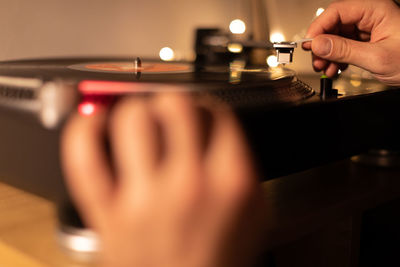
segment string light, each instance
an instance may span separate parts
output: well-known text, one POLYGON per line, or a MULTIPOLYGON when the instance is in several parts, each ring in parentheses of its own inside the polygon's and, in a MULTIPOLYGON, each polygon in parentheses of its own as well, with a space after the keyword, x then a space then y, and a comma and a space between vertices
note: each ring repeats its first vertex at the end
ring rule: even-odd
POLYGON ((228 45, 228 50, 232 53, 241 53, 243 50, 243 46, 240 44, 233 43, 228 45))
POLYGON ((267 58, 267 62, 268 66, 273 67, 277 67, 279 65, 277 57, 274 55, 272 55, 267 58))
POLYGON ((174 51, 170 48, 169 47, 165 47, 160 50, 159 55, 161 59, 161 60, 166 61, 170 61, 174 60, 175 56, 175 55, 174 51))
POLYGON ((229 27, 231 32, 234 34, 241 34, 245 33, 246 29, 246 25, 242 20, 238 19, 236 19, 231 22, 229 27))
POLYGON ((285 41, 285 36, 280 32, 276 32, 272 34, 271 33, 270 40, 271 42, 276 43, 282 42, 285 41))

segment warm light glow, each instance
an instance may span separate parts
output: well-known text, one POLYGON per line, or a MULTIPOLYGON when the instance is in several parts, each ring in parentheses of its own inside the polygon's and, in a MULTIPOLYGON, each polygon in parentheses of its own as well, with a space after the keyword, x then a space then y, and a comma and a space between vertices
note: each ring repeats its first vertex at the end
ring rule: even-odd
POLYGON ((277 43, 285 41, 285 37, 282 33, 278 32, 271 34, 270 39, 271 42, 273 43, 277 43))
POLYGON ((360 87, 362 84, 362 80, 360 75, 356 74, 352 74, 351 77, 351 78, 350 82, 352 86, 356 87, 360 87))
POLYGON ((232 53, 241 53, 243 50, 243 46, 241 44, 237 44, 233 43, 228 45, 228 50, 232 53))
POLYGON ((236 19, 231 22, 229 27, 231 32, 234 34, 241 34, 245 33, 246 29, 246 25, 242 20, 238 19, 236 19))
POLYGON ((80 104, 79 103, 78 109, 79 113, 84 116, 89 116, 93 115, 96 109, 96 107, 94 103, 88 102, 84 102, 80 104))
POLYGON ((318 8, 316 12, 316 15, 317 17, 321 15, 325 10, 324 8, 318 8))
POLYGON ((161 59, 161 60, 166 61, 170 61, 174 60, 175 56, 175 55, 174 51, 170 48, 169 47, 165 47, 161 49, 159 55, 161 59))
POLYGON ((338 73, 339 76, 342 72, 339 68, 338 73))
POLYGON ((273 67, 277 67, 279 64, 276 56, 274 55, 272 55, 267 58, 267 62, 268 66, 273 67))

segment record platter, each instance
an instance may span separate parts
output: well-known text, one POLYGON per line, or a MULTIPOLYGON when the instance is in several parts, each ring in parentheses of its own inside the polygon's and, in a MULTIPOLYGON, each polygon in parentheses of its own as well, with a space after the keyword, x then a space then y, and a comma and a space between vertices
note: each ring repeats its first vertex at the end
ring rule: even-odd
MULTIPOLYGON (((19 83, 27 85, 31 82, 31 89, 35 91, 34 95, 39 96, 38 92, 45 82, 56 80, 75 83, 80 93, 84 95, 113 95, 143 93, 170 90, 201 92, 212 92, 231 102, 236 105, 244 105, 249 104, 253 105, 257 102, 272 105, 279 105, 303 100, 313 95, 314 91, 308 86, 297 79, 294 72, 289 69, 279 68, 270 69, 266 68, 247 68, 239 62, 235 65, 233 62, 230 67, 209 67, 201 71, 196 71, 194 65, 189 63, 170 63, 151 60, 143 60, 134 57, 129 59, 92 58, 33 60, 6 62, 0 64, 0 78, 3 85, 8 85, 8 92, 3 88, 0 92, 3 97, 12 94, 11 90, 17 90, 19 83), (234 95, 243 95, 244 89, 249 96, 241 98, 234 95), (245 103, 250 100, 255 103, 245 103), (106 84, 99 81, 110 82, 106 84), (269 90, 259 90, 266 88, 269 90)), ((27 90, 29 88, 19 88, 27 90)))
MULTIPOLYGON (((7 126, 0 134, 2 151, 0 155, 0 174, 7 182, 55 201, 63 201, 64 190, 59 162, 58 139, 64 120, 83 103, 101 101, 113 101, 125 95, 140 95, 163 91, 189 92, 195 96, 202 95, 210 95, 221 101, 230 105, 239 118, 258 161, 264 179, 270 179, 302 170, 363 152, 373 147, 385 146, 396 134, 390 121, 397 121, 398 117, 389 115, 398 113, 398 105, 393 102, 400 97, 399 90, 386 90, 373 93, 321 99, 310 86, 300 80, 294 72, 288 68, 247 67, 240 61, 234 61, 228 66, 203 66, 200 70, 195 64, 182 62, 163 62, 132 57, 130 58, 70 58, 9 61, 0 63, 0 123, 7 126), (384 117, 386 121, 375 119, 380 117, 384 117), (23 161, 24 168, 20 168, 23 161)), ((310 81, 319 79, 314 76, 310 81)))

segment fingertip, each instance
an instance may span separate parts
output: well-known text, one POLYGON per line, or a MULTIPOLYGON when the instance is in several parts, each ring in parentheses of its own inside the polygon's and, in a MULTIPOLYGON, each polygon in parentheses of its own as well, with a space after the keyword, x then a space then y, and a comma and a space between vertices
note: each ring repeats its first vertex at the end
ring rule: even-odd
POLYGON ((311 48, 314 54, 318 56, 318 57, 325 58, 329 57, 330 54, 333 46, 333 42, 331 38, 330 38, 325 35, 319 35, 314 38, 312 43, 311 48))
POLYGON ((246 161, 250 159, 250 154, 251 154, 248 150, 248 146, 246 137, 241 126, 234 113, 231 110, 228 109, 224 110, 217 110, 213 111, 215 123, 215 127, 212 134, 213 140, 211 147, 213 147, 215 153, 221 156, 220 162, 225 162, 225 160, 232 160, 230 161, 238 160, 239 163, 242 160, 246 161))
POLYGON ((327 67, 328 63, 329 62, 325 60, 318 57, 315 57, 313 60, 313 67, 316 72, 319 72, 323 70, 327 67))
POLYGON ((157 106, 164 108, 168 111, 169 110, 173 110, 191 107, 193 104, 192 99, 188 94, 184 93, 164 92, 165 93, 160 93, 154 96, 153 101, 153 103, 157 106))
POLYGON ((308 51, 310 51, 312 47, 312 42, 308 41, 310 42, 306 42, 302 43, 302 46, 303 50, 308 51))
POLYGON ((105 119, 107 112, 104 107, 99 106, 96 108, 96 112, 89 116, 81 113, 80 111, 73 113, 68 119, 66 123, 63 128, 62 132, 60 136, 61 144, 61 149, 62 157, 69 161, 75 161, 76 159, 75 154, 79 156, 82 153, 78 153, 80 149, 82 149, 81 145, 84 141, 87 135, 90 135, 90 133, 97 133, 102 130, 105 119))
POLYGON ((100 216, 108 200, 111 190, 111 172, 103 154, 102 145, 103 138, 102 137, 105 131, 107 111, 104 109, 91 116, 82 116, 77 112, 71 116, 64 127, 60 137, 60 148, 61 164, 65 181, 72 199, 77 206, 78 210, 82 212, 83 218, 89 226, 93 226, 97 225, 96 219, 100 216))
POLYGON ((242 128, 233 112, 225 110, 221 112, 214 111, 215 121, 215 127, 212 136, 212 140, 207 154, 206 167, 214 173, 214 177, 211 177, 215 187, 220 188, 220 197, 226 201, 233 208, 237 207, 238 203, 241 203, 251 195, 255 187, 257 175, 252 156, 246 137, 242 130, 242 128))
POLYGON ((161 132, 163 133, 164 147, 165 147, 164 152, 165 164, 176 164, 177 161, 188 167, 200 161, 203 154, 203 149, 204 125, 202 125, 201 116, 197 105, 190 94, 180 93, 170 93, 172 92, 156 95, 152 102, 152 110, 160 126, 161 132), (187 162, 184 164, 181 162, 187 162))
POLYGON ((139 113, 140 114, 144 112, 146 107, 145 101, 146 100, 138 97, 125 97, 116 104, 112 110, 110 116, 109 122, 111 126, 109 131, 116 132, 118 132, 118 129, 125 124, 131 117, 136 117, 133 114, 139 113), (116 131, 113 129, 117 129, 116 131))
POLYGON ((326 68, 325 73, 329 78, 335 78, 338 74, 339 67, 338 66, 336 63, 330 63, 328 67, 326 68))
POLYGON ((123 98, 115 107, 110 119, 110 128, 109 128, 112 152, 114 162, 115 172, 119 181, 118 187, 129 194, 133 188, 140 189, 143 185, 147 185, 161 157, 160 152, 161 142, 159 136, 158 125, 151 106, 151 102, 149 98, 134 96, 123 98))
POLYGON ((196 114, 196 109, 194 101, 190 95, 185 93, 166 92, 155 95, 151 101, 152 102, 151 106, 158 118, 164 121, 169 121, 168 125, 171 126, 176 123, 180 125, 184 124, 189 125, 193 125, 193 120, 196 114))

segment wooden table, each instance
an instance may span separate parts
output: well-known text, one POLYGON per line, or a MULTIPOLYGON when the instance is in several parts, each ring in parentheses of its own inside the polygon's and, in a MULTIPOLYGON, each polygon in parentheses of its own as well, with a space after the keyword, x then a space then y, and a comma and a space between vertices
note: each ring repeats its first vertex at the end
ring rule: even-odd
POLYGON ((46 266, 73 267, 90 266, 90 264, 76 261, 66 255, 59 247, 56 240, 56 230, 57 224, 54 204, 44 199, 20 190, 0 182, 0 266, 20 267, 42 267, 46 266))
MULTIPOLYGON (((374 208, 381 204, 400 198, 400 171, 395 169, 383 169, 362 166, 352 163, 349 159, 296 174, 268 181, 262 184, 267 207, 265 213, 268 217, 266 249, 275 262, 271 265, 266 264, 262 266, 292 267, 312 266, 317 267, 353 267, 358 265, 361 217, 364 211, 374 208)), ((57 223, 54 204, 44 199, 0 183, 0 266, 59 266, 63 267, 76 266, 89 266, 90 264, 72 260, 58 247, 55 237, 57 223)))

